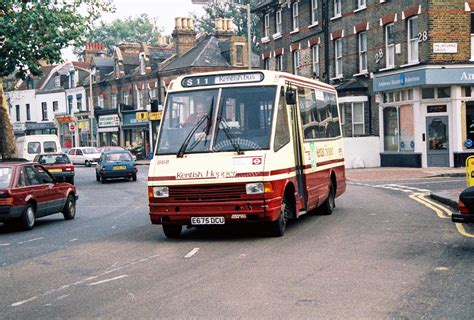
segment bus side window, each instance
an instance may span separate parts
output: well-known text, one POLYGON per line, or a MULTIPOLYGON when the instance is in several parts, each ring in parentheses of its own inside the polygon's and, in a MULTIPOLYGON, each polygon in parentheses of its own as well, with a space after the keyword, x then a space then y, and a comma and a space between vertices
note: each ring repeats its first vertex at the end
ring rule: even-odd
POLYGON ((274 145, 274 151, 278 151, 280 149, 290 141, 289 127, 288 122, 288 116, 284 97, 280 97, 279 102, 277 109, 277 114, 276 125, 274 145))

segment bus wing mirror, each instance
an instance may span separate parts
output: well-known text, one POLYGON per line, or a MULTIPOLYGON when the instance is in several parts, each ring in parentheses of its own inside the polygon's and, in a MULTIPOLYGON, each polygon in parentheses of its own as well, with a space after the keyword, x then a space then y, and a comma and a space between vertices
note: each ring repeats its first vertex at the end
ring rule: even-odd
POLYGON ((286 94, 286 101, 287 105, 295 105, 296 103, 296 91, 292 89, 287 89, 286 94))

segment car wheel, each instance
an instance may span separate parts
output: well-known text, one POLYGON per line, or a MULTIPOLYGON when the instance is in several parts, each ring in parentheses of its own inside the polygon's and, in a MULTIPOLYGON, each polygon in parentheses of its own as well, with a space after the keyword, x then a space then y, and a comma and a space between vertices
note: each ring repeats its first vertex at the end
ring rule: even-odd
POLYGON ((179 238, 182 230, 182 225, 166 224, 164 224, 162 225, 164 233, 165 234, 167 238, 179 238))
POLYGON ((88 167, 92 166, 91 165, 91 164, 87 159, 85 162, 85 166, 88 167))
POLYGON ((67 199, 64 207, 62 212, 64 217, 66 220, 70 220, 74 219, 76 211, 75 199, 73 195, 69 195, 67 199))
POLYGON ((100 181, 100 176, 96 171, 96 181, 100 181))
POLYGON ((28 204, 25 209, 21 217, 21 224, 24 230, 29 230, 33 229, 35 222, 35 209, 33 205, 32 204, 28 204))
POLYGON ((133 182, 134 181, 137 181, 137 176, 135 173, 132 177, 133 182))
POLYGON ((274 237, 279 237, 283 236, 286 230, 287 221, 288 219, 291 215, 291 210, 290 203, 288 198, 289 197, 285 195, 282 201, 280 213, 278 219, 274 221, 270 222, 269 227, 270 235, 274 237))
POLYGON ((101 174, 100 179, 102 184, 105 184, 107 179, 108 178, 106 178, 102 175, 101 174))
POLYGON ((327 198, 319 209, 319 214, 324 215, 330 215, 333 213, 335 206, 335 189, 332 181, 331 180, 328 196, 327 198))

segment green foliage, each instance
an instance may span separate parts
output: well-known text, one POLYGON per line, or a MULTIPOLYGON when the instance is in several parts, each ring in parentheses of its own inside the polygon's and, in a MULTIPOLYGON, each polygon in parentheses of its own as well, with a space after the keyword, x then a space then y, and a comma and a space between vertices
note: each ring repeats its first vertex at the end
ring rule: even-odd
POLYGON ((37 75, 41 72, 39 61, 43 60, 51 64, 61 61, 61 49, 71 45, 77 46, 83 43, 86 32, 91 26, 92 22, 97 19, 102 12, 113 10, 111 0, 57 0, 53 1, 43 0, 0 0, 0 30, 2 30, 0 40, 0 77, 9 75, 16 70, 18 77, 24 78, 28 72, 37 75))
MULTIPOLYGON (((87 42, 99 42, 104 44, 111 53, 112 47, 122 42, 135 42, 151 44, 157 44, 159 35, 163 31, 157 25, 157 19, 149 17, 146 13, 136 17, 129 17, 125 19, 116 19, 110 23, 106 23, 102 21, 87 33, 87 42)), ((75 53, 77 54, 81 53, 82 48, 76 48, 75 53)))

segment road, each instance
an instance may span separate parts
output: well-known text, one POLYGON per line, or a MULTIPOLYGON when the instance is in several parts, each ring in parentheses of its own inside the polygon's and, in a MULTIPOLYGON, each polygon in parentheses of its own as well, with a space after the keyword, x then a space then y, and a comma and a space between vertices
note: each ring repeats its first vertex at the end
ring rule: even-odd
POLYGON ((0 278, 2 319, 101 318, 270 318, 284 319, 307 318, 365 318, 438 318, 471 319, 474 312, 472 301, 474 286, 474 239, 461 234, 449 220, 440 218, 432 209, 410 197, 417 190, 393 187, 393 184, 417 189, 446 188, 459 182, 460 178, 447 178, 430 180, 350 182, 346 193, 337 200, 337 210, 330 216, 305 216, 289 225, 284 238, 271 238, 257 228, 225 228, 184 230, 181 240, 167 240, 160 226, 150 225, 148 217, 146 191, 147 166, 139 166, 138 182, 117 181, 103 185, 95 181, 94 168, 77 167, 76 183, 79 193, 76 220, 64 221, 60 215, 39 219, 35 228, 27 233, 0 227, 0 278))

